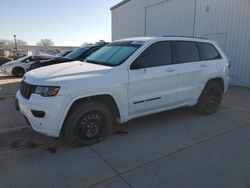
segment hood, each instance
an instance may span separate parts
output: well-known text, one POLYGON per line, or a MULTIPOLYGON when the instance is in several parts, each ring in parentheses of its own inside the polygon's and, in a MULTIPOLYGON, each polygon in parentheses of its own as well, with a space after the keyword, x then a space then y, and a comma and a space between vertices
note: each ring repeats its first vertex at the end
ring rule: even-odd
POLYGON ((54 81, 59 82, 67 80, 71 80, 78 79, 94 77, 100 76, 109 72, 112 68, 112 67, 94 64, 78 61, 72 61, 74 62, 70 62, 53 65, 33 70, 27 73, 26 72, 25 78, 26 76, 27 81, 33 84, 41 84, 38 82, 49 82, 54 81))
POLYGON ((65 57, 52 57, 52 58, 42 61, 45 62, 53 62, 51 63, 56 62, 68 62, 73 60, 65 57))
POLYGON ((31 65, 31 68, 36 68, 45 66, 61 63, 74 61, 68 58, 60 57, 54 57, 51 59, 45 60, 41 60, 36 62, 31 65))

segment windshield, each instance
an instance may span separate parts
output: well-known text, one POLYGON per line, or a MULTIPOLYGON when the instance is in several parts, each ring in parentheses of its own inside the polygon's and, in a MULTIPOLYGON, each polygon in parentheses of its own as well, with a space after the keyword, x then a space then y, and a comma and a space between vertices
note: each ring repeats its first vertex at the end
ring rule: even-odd
POLYGON ((67 58, 74 60, 78 60, 78 58, 90 48, 86 47, 83 47, 85 48, 79 48, 72 51, 72 52, 65 56, 67 58))
POLYGON ((22 62, 31 57, 32 56, 24 56, 26 57, 19 58, 18 61, 22 62))
POLYGON ((142 44, 133 44, 133 41, 127 41, 125 42, 118 42, 112 43, 102 48, 88 57, 86 60, 88 62, 92 63, 105 65, 110 66, 116 66, 121 64, 131 56, 141 45, 142 44))
POLYGON ((63 51, 55 55, 58 57, 61 57, 66 56, 64 55, 68 52, 67 51, 63 51))

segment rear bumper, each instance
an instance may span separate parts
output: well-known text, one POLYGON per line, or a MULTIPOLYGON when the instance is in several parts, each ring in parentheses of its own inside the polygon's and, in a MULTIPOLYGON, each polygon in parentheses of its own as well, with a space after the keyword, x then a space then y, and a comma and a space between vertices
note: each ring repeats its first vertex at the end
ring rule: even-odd
POLYGON ((66 102, 68 98, 67 96, 57 96, 49 98, 42 97, 38 95, 34 94, 33 94, 29 100, 23 98, 19 90, 16 95, 16 106, 20 111, 28 120, 28 121, 33 129, 38 132, 52 137, 58 137, 60 134, 61 124, 65 108, 66 108, 66 102), (37 117, 36 118, 32 112, 32 110, 42 111, 46 112, 46 115, 41 118, 37 117))

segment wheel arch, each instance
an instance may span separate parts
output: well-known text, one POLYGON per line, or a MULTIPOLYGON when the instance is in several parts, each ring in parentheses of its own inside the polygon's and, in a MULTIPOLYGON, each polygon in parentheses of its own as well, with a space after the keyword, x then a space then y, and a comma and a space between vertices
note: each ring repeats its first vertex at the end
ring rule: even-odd
POLYGON ((121 114, 119 108, 119 106, 115 98, 110 94, 104 93, 106 94, 99 94, 88 96, 80 97, 73 99, 66 111, 64 118, 61 124, 61 129, 59 126, 60 130, 60 135, 62 134, 65 122, 74 108, 75 107, 80 104, 85 102, 86 101, 92 100, 100 102, 106 105, 111 111, 114 118, 119 120, 121 118, 121 114))
POLYGON ((216 77, 209 79, 207 82, 205 87, 204 88, 209 84, 209 83, 214 82, 218 83, 221 87, 224 93, 225 89, 225 85, 224 80, 222 77, 216 77))
POLYGON ((13 67, 11 72, 12 72, 13 75, 14 73, 14 71, 19 70, 17 69, 22 70, 23 70, 25 74, 25 69, 23 67, 19 66, 14 66, 16 67, 13 67))

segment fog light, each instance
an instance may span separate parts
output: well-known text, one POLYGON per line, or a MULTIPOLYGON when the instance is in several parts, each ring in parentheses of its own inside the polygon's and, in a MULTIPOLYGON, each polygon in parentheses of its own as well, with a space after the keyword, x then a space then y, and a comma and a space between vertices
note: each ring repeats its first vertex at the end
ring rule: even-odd
POLYGON ((35 117, 39 118, 43 118, 45 116, 45 112, 43 111, 41 111, 31 110, 32 113, 35 117))

